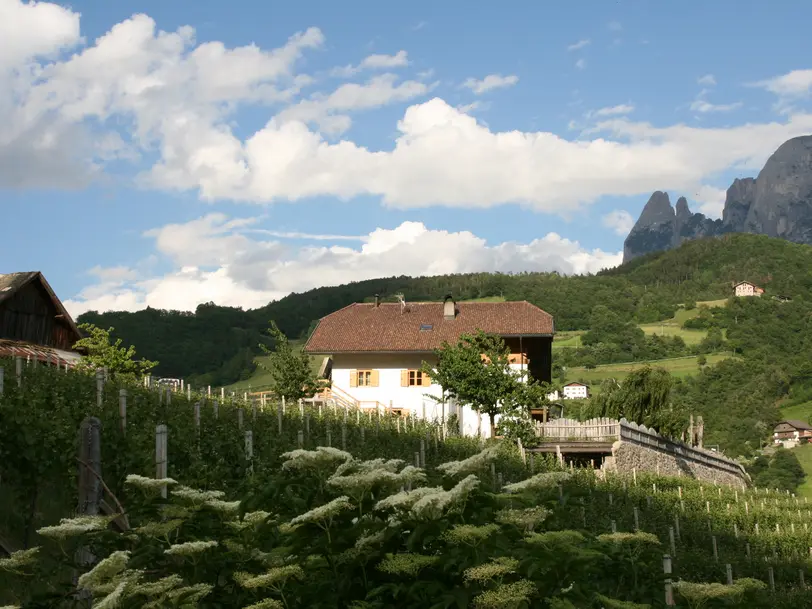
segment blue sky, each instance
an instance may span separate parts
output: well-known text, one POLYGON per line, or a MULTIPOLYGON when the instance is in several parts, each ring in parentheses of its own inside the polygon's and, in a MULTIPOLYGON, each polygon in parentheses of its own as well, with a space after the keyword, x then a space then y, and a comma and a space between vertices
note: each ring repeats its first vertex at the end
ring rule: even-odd
POLYGON ((806 26, 812 7, 798 2, 653 2, 512 3, 412 2, 408 4, 305 2, 295 5, 241 1, 108 2, 80 1, 67 5, 0 0, 0 134, 0 195, 8 228, 0 245, 1 272, 41 269, 72 311, 157 307, 192 309, 202 301, 253 308, 292 291, 385 275, 483 271, 557 270, 566 273, 594 271, 619 263, 623 238, 653 189, 688 197, 693 210, 720 215, 725 190, 734 177, 755 176, 770 153, 787 138, 812 132, 810 42, 806 26))

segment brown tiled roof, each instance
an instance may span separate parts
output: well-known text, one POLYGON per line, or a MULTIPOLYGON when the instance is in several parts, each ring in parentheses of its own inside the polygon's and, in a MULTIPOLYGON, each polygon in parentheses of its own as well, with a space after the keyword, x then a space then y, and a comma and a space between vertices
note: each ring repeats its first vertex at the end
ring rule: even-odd
POLYGON ((784 420, 779 423, 785 423, 791 426, 796 429, 801 430, 812 430, 812 425, 800 420, 784 420))
POLYGON ((27 360, 31 359, 52 364, 56 363, 73 367, 80 361, 81 357, 78 353, 70 351, 66 351, 25 342, 4 339, 0 339, 0 358, 24 357, 27 360))
POLYGON ((453 320, 444 319, 442 302, 408 303, 402 313, 400 303, 382 303, 377 307, 371 303, 355 303, 322 318, 304 348, 305 352, 323 354, 346 352, 428 352, 441 347, 444 341, 454 344, 463 333, 474 333, 478 330, 501 336, 553 336, 554 323, 551 315, 526 301, 489 303, 479 302, 456 302, 457 314, 453 320))

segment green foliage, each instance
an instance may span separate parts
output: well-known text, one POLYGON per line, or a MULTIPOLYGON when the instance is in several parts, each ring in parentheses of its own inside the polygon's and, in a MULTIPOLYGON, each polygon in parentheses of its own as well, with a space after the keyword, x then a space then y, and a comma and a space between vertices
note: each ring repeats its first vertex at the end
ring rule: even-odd
POLYGON ((773 454, 769 457, 762 455, 755 459, 748 469, 754 484, 768 488, 772 488, 794 493, 806 478, 806 474, 797 457, 793 452, 782 448, 777 448, 773 454))
POLYGON ((78 327, 89 335, 77 341, 73 348, 79 350, 86 350, 87 355, 83 357, 77 368, 94 371, 100 368, 106 368, 109 375, 131 380, 137 379, 149 373, 159 363, 143 359, 135 360, 136 349, 132 344, 126 348, 122 346, 122 339, 118 339, 111 343, 111 334, 115 328, 103 329, 91 324, 83 324, 78 327))
POLYGON ((433 384, 439 385, 447 395, 460 403, 469 405, 475 410, 490 417, 491 438, 496 435, 495 417, 503 411, 503 402, 516 391, 519 380, 509 364, 510 351, 501 338, 487 335, 481 331, 474 335, 462 335, 455 346, 444 342, 441 348, 434 351, 437 359, 436 364, 424 363, 423 370, 431 379, 433 384))
POLYGON ((268 364, 262 364, 272 375, 271 390, 278 396, 283 396, 290 400, 297 401, 303 398, 311 398, 318 390, 319 386, 317 377, 312 370, 311 357, 303 352, 295 353, 288 339, 279 329, 275 322, 271 320, 269 324, 268 333, 273 340, 274 346, 272 350, 260 342, 259 348, 268 356, 268 364))

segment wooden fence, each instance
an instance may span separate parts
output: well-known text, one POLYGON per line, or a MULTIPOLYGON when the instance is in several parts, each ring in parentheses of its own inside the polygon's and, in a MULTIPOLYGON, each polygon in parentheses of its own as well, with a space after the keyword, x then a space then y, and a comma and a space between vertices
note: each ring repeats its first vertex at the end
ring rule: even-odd
POLYGON ((562 441, 583 441, 606 442, 618 440, 620 436, 620 422, 614 419, 606 418, 596 418, 581 422, 576 420, 563 418, 553 420, 545 423, 537 422, 536 427, 537 435, 547 441, 557 440, 562 441))

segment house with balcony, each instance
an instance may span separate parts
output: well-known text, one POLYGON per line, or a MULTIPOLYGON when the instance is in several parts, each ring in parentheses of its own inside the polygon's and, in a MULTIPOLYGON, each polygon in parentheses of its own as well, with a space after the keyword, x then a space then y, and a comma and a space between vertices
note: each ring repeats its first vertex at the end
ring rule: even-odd
POLYGON ((764 289, 748 281, 744 281, 737 283, 734 287, 734 295, 737 297, 760 296, 764 293, 764 289))
POLYGON ((386 410, 401 414, 436 419, 455 414, 463 419, 462 427, 467 433, 487 435, 488 427, 469 407, 452 404, 442 400, 442 389, 421 371, 424 362, 436 362, 435 351, 445 342, 455 344, 463 334, 474 334, 479 330, 502 338, 510 350, 510 366, 528 378, 549 382, 552 376, 551 359, 554 324, 552 316, 529 302, 456 302, 450 294, 441 302, 387 302, 355 303, 322 318, 304 347, 306 354, 326 356, 322 369, 329 372, 329 393, 336 399, 363 409, 386 410))
POLYGON ((774 439, 774 444, 781 444, 790 449, 800 443, 812 441, 812 425, 803 421, 797 420, 785 420, 778 423, 774 429, 773 437, 774 439))

